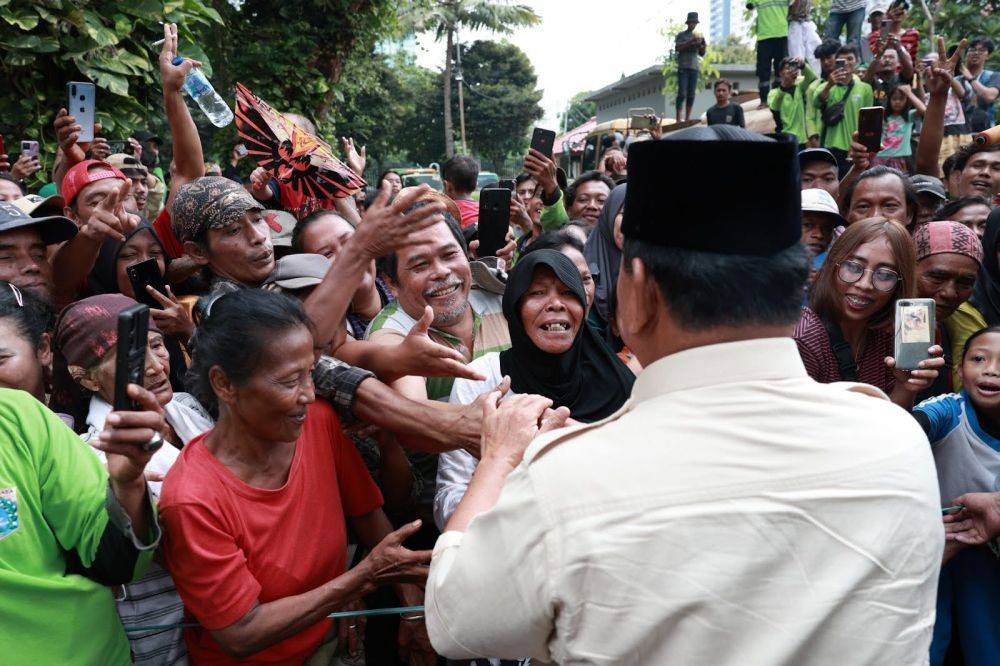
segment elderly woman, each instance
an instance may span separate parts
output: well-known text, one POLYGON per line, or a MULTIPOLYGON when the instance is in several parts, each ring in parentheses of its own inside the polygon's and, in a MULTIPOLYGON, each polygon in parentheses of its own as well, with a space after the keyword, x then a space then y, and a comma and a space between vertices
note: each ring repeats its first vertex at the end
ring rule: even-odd
MULTIPOLYGON (((538 394, 552 400, 554 408, 567 407, 573 419, 586 423, 603 419, 618 410, 629 397, 635 376, 585 323, 587 299, 579 269, 566 254, 550 249, 542 249, 526 253, 510 273, 503 299, 503 310, 509 326, 512 347, 506 351, 488 354, 472 362, 469 366, 487 378, 483 381, 456 379, 449 402, 461 404, 472 403, 479 395, 493 391, 505 375, 511 378, 510 393, 538 394)), ((440 454, 434 508, 435 521, 442 530, 463 496, 477 464, 476 459, 463 450, 440 454)))
MULTIPOLYGON (((311 371, 315 361, 312 325, 298 302, 282 294, 246 288, 217 298, 195 337, 191 380, 200 400, 218 410, 216 428, 188 443, 165 480, 160 509, 166 532, 165 557, 188 613, 199 625, 185 630, 186 645, 194 663, 231 663, 251 657, 258 662, 300 663, 322 649, 324 655, 336 638, 328 614, 351 604, 384 584, 395 583, 404 604, 422 604, 422 590, 406 583, 422 580, 431 553, 408 551, 400 543, 419 528, 419 521, 394 532, 381 510, 381 495, 328 403, 315 400, 311 371), (346 571, 346 519, 370 553, 355 568, 346 571)), ((401 622, 400 641, 412 654, 431 651, 420 616, 401 622)))

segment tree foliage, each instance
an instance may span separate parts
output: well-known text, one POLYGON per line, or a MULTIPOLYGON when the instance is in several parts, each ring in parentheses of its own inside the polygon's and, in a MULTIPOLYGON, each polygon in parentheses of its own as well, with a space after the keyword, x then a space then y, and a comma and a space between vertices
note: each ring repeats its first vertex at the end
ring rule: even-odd
POLYGON ((528 132, 534 121, 542 117, 543 111, 539 104, 543 93, 536 88, 537 78, 530 61, 521 49, 507 42, 476 41, 467 49, 463 49, 463 72, 467 92, 465 96, 467 137, 472 150, 495 165, 501 162, 508 154, 524 152, 528 143, 528 132))
MULTIPOLYGON (((996 42, 1000 37, 1000 0, 926 0, 927 8, 934 20, 934 34, 944 37, 946 44, 957 43, 962 37, 969 38, 980 35, 991 36, 996 42)), ((930 43, 931 26, 927 15, 917 0, 907 18, 906 24, 915 27, 920 31, 922 39, 920 45, 921 53, 937 48, 930 43)), ((1000 51, 994 52, 987 66, 991 69, 1000 69, 1000 51)))
MULTIPOLYGON (((756 62, 755 48, 746 45, 735 35, 730 35, 723 44, 708 44, 704 56, 700 58, 700 70, 697 84, 699 88, 714 78, 719 77, 719 71, 716 66, 720 64, 752 64, 756 62)), ((676 93, 677 77, 677 55, 674 49, 674 40, 677 34, 686 29, 685 25, 675 21, 670 21, 662 33, 669 43, 669 52, 663 57, 664 94, 669 96, 676 93)))
POLYGON ((592 93, 589 91, 580 91, 568 101, 567 109, 563 112, 559 113, 558 117, 560 124, 560 128, 564 127, 568 130, 578 126, 585 122, 596 114, 596 104, 593 102, 589 102, 584 99, 592 93))

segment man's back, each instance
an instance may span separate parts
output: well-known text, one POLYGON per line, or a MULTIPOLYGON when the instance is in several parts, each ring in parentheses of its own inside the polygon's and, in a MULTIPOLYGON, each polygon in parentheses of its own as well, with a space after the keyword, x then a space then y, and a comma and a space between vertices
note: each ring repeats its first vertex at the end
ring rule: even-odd
POLYGON ((534 440, 520 467, 509 476, 498 505, 472 523, 460 541, 449 531, 438 541, 427 601, 436 618, 428 627, 438 649, 471 655, 489 645, 499 657, 531 656, 566 664, 911 664, 924 662, 930 641, 943 540, 936 476, 927 440, 913 418, 887 401, 860 393, 878 391, 815 383, 807 376, 791 339, 766 339, 695 348, 668 356, 644 369, 622 414, 603 423, 534 440), (460 597, 473 585, 493 620, 489 624, 460 597))
POLYGON ((747 345, 758 345, 763 358, 774 340, 694 349, 647 368, 636 383, 633 408, 618 419, 541 451, 529 465, 531 479, 555 533, 553 596, 558 602, 555 655, 568 664, 594 656, 607 663, 738 664, 919 663, 925 657, 933 623, 935 590, 943 538, 933 462, 924 436, 911 417, 888 402, 839 387, 813 383, 808 377, 762 378, 750 369, 742 382, 731 353, 753 354, 747 345))

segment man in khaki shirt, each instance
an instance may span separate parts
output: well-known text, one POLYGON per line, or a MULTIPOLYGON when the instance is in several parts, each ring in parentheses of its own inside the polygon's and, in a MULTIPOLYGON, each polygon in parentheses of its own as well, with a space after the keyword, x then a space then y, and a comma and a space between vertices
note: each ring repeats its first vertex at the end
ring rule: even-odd
POLYGON ((427 626, 435 650, 453 659, 487 655, 571 664, 915 664, 927 662, 943 536, 935 470, 926 438, 913 419, 873 387, 847 384, 821 385, 808 378, 791 338, 808 270, 807 254, 800 244, 799 193, 794 147, 729 126, 679 131, 666 140, 632 145, 629 156, 623 268, 617 285, 618 319, 623 339, 645 367, 622 411, 600 423, 552 431, 566 416, 543 397, 522 395, 488 403, 481 460, 465 496, 436 544, 426 595, 427 626), (702 176, 715 164, 735 162, 742 177, 718 190, 702 176), (704 209, 724 197, 725 206, 704 209))

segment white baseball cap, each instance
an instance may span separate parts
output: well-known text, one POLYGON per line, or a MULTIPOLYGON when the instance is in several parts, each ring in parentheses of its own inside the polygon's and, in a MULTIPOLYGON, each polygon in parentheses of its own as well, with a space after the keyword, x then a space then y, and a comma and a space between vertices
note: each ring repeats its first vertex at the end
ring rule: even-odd
POLYGON ((832 196, 825 190, 816 188, 802 190, 801 195, 801 210, 804 212, 814 212, 827 214, 833 217, 835 226, 846 226, 847 222, 840 213, 836 202, 832 196))

